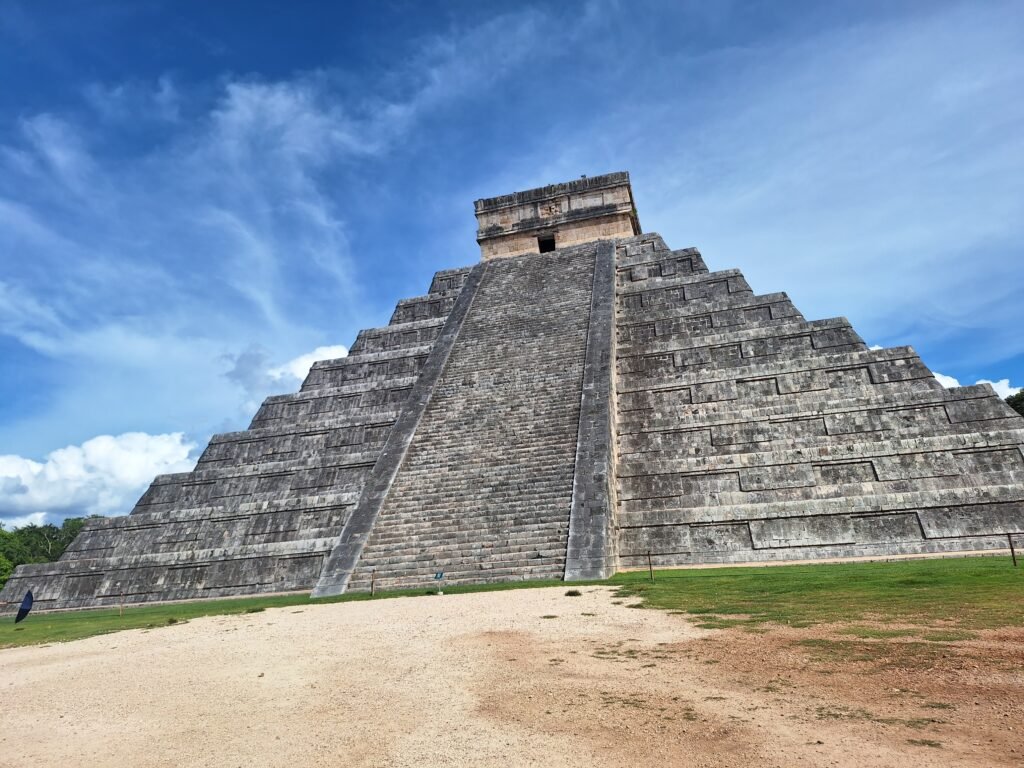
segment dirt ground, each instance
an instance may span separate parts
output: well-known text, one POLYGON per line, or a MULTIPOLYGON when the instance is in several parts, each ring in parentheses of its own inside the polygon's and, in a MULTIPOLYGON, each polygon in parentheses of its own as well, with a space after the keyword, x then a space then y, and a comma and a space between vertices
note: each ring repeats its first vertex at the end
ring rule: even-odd
POLYGON ((969 640, 934 642, 912 637, 884 640, 858 639, 836 626, 751 632, 741 629, 701 630, 681 615, 631 608, 605 588, 585 588, 578 598, 557 588, 275 609, 256 614, 206 618, 152 630, 129 631, 65 644, 0 650, 0 766, 630 766, 1024 766, 1024 630, 989 631, 969 640))

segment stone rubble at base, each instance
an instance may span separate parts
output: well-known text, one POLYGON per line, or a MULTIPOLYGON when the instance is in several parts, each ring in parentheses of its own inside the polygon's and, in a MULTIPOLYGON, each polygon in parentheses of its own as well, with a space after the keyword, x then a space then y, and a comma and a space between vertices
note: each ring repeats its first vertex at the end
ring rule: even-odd
POLYGON ((640 234, 627 174, 613 174, 478 202, 483 260, 477 267, 439 271, 425 296, 399 302, 388 326, 360 332, 347 358, 315 363, 298 393, 267 398, 246 431, 215 435, 192 472, 157 477, 128 516, 90 521, 58 562, 18 567, 0 594, 0 610, 11 611, 30 587, 40 608, 66 608, 302 590, 325 594, 375 589, 427 587, 438 570, 448 584, 551 578, 596 578, 633 566, 752 562, 923 554, 1005 548, 1008 534, 1024 548, 1024 421, 986 385, 944 389, 910 347, 870 350, 843 317, 806 322, 784 293, 755 295, 738 270, 709 271, 697 249, 670 250, 657 234, 640 234), (558 250, 537 253, 537 238, 551 236, 558 250))

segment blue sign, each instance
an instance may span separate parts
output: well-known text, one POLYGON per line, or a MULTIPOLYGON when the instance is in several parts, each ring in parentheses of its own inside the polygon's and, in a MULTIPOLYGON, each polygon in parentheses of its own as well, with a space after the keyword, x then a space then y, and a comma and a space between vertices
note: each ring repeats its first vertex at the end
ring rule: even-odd
POLYGON ((438 581, 442 580, 444 576, 444 572, 442 571, 438 571, 440 572, 435 572, 434 576, 434 580, 438 580, 438 581))

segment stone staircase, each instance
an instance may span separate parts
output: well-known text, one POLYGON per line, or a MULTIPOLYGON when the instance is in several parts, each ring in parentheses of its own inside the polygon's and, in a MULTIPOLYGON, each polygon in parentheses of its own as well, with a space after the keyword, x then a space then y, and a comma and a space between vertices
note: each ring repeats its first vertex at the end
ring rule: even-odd
POLYGON ((535 578, 561 578, 564 570, 594 267, 595 245, 489 262, 459 336, 347 588, 351 590, 368 590, 372 573, 379 589, 426 586, 434 573, 443 570, 445 583, 474 583, 535 578))
POLYGON ((870 351, 844 318, 806 322, 784 294, 755 295, 737 270, 709 272, 696 250, 670 251, 656 235, 646 235, 619 243, 617 267, 617 466, 620 563, 625 567, 646 565, 648 556, 661 565, 907 554, 1006 547, 1008 533, 1024 543, 1024 422, 986 385, 945 390, 910 347, 870 351))

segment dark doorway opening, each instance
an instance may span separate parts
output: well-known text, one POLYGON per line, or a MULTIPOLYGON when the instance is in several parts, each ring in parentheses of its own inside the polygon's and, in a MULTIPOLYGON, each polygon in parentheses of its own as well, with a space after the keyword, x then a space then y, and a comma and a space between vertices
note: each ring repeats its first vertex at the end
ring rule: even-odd
POLYGON ((552 252, 556 250, 555 245, 555 239, 553 235, 549 236, 542 236, 538 237, 539 252, 542 253, 552 252))

